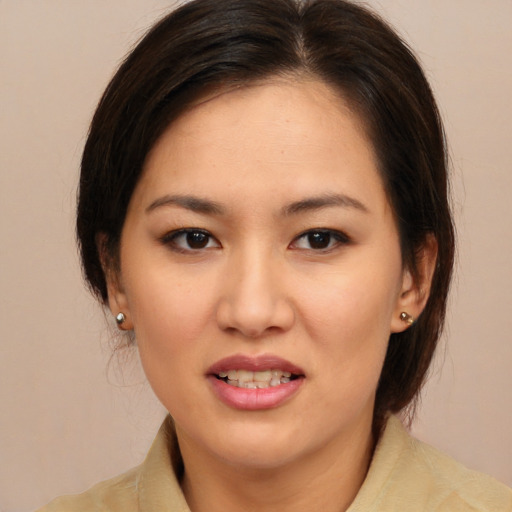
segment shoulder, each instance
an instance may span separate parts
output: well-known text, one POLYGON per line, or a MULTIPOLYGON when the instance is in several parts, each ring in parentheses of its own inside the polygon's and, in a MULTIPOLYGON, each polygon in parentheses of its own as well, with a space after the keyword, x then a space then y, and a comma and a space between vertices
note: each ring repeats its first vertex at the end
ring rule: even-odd
POLYGON ((86 492, 76 495, 59 497, 44 507, 38 510, 37 512, 117 512, 134 512, 138 511, 138 493, 137 489, 140 469, 138 467, 111 479, 98 483, 86 492))
POLYGON ((457 510, 485 512, 512 512, 512 490, 508 487, 489 476, 469 469, 445 454, 430 446, 411 437, 411 463, 417 467, 419 473, 423 473, 431 484, 437 490, 437 494, 443 497, 437 509, 441 512, 457 510))
POLYGON ((375 510, 382 512, 401 510, 414 512, 512 512, 512 490, 489 476, 471 470, 440 451, 412 437, 405 429, 397 418, 391 417, 388 422, 376 449, 367 477, 351 512, 375 510))
POLYGON ((181 457, 174 430, 172 419, 168 416, 164 421, 143 463, 139 466, 117 477, 101 482, 82 494, 58 498, 37 512, 127 512, 173 510, 184 512, 190 512, 179 484, 179 479, 174 470, 180 467, 181 457))

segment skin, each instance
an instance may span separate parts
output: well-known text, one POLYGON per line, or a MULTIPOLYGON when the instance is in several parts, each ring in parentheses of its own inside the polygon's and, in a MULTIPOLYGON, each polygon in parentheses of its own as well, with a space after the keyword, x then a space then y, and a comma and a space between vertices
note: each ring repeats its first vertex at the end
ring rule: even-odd
POLYGON ((409 327, 398 317, 403 310, 417 317, 427 299, 403 266, 395 220, 378 172, 374 153, 358 118, 337 94, 322 82, 276 80, 215 95, 203 100, 174 122, 153 147, 131 200, 121 238, 119 273, 109 273, 109 301, 113 313, 124 312, 127 318, 123 328, 134 330, 146 376, 159 399, 174 417, 185 466, 182 486, 192 510, 346 510, 364 480, 374 446, 371 430, 375 393, 390 334, 409 327), (297 393, 277 407, 259 411, 241 411, 218 400, 207 378, 208 368, 218 360, 235 354, 280 356, 303 369, 305 377, 297 393), (182 229, 201 229, 204 247, 191 248, 182 229), (321 240, 320 247, 311 245, 313 231, 321 240), (194 196, 195 202, 175 198, 194 196), (198 202, 215 202, 215 208, 198 202))

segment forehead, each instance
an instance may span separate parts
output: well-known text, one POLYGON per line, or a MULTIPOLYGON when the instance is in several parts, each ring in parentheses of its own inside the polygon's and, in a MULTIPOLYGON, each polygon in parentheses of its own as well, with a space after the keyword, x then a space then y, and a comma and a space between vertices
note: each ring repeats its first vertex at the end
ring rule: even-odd
POLYGON ((344 144, 336 128, 342 125, 350 127, 371 146, 371 141, 367 139, 364 124, 359 115, 352 111, 347 100, 330 86, 320 80, 293 78, 273 78, 243 86, 222 88, 207 93, 194 102, 170 125, 154 146, 150 154, 160 150, 163 144, 172 144, 171 139, 190 137, 188 143, 193 143, 194 135, 209 130, 208 137, 213 142, 221 137, 224 143, 231 141, 233 146, 237 145, 245 150, 251 142, 243 136, 258 130, 264 130, 258 135, 262 142, 265 134, 269 134, 268 148, 277 148, 280 142, 284 145, 294 137, 308 139, 311 143, 344 144), (270 138, 278 129, 281 136, 286 131, 290 139, 278 140, 270 138), (317 131, 320 126, 331 131, 317 131))
POLYGON ((285 192, 300 195, 330 192, 329 188, 349 188, 365 187, 382 196, 383 190, 372 145, 366 135, 362 122, 340 95, 322 81, 277 80, 211 94, 197 102, 169 126, 149 153, 137 194, 169 188, 168 193, 188 193, 192 190, 225 195, 244 192, 252 198, 257 197, 256 192, 279 194, 285 192))

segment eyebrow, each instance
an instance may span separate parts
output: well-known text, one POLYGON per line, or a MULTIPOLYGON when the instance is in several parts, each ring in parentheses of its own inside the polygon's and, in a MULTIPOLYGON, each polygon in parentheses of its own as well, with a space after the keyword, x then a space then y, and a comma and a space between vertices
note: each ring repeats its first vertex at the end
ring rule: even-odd
POLYGON ((338 207, 353 208, 365 213, 369 213, 369 209, 364 204, 358 200, 349 196, 342 194, 325 194, 307 198, 294 202, 286 206, 282 209, 282 213, 286 216, 297 214, 304 212, 330 207, 338 207))
POLYGON ((190 195, 166 195, 153 201, 146 209, 146 213, 149 213, 161 207, 168 206, 178 206, 198 213, 214 215, 221 215, 225 213, 225 209, 218 203, 210 200, 190 195))
MULTIPOLYGON (((281 215, 288 216, 329 207, 338 207, 353 208, 365 213, 369 212, 368 208, 359 200, 343 194, 324 194, 317 196, 309 197, 289 204, 283 207, 281 211, 281 215)), ((165 195, 152 202, 146 209, 146 213, 150 213, 156 209, 167 206, 178 206, 192 211, 197 213, 213 215, 221 215, 225 214, 225 208, 220 204, 211 200, 190 195, 165 195)))

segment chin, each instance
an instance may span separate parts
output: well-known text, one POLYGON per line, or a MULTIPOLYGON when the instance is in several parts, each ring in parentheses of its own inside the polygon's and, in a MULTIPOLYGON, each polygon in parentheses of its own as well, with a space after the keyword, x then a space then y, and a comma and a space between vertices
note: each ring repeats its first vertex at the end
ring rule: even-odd
POLYGON ((243 444, 232 444, 224 450, 219 455, 227 463, 232 466, 239 467, 240 469, 259 470, 269 470, 282 468, 290 464, 300 458, 302 454, 300 450, 297 446, 292 447, 281 443, 274 443, 264 446, 247 443, 243 444))
POLYGON ((318 446, 310 446, 308 451, 307 441, 299 437, 297 432, 290 431, 282 426, 260 424, 254 425, 244 423, 234 428, 229 428, 217 436, 217 440, 212 440, 212 450, 218 457, 230 465, 249 469, 260 470, 276 469, 287 465, 301 458, 309 451, 314 451, 318 446))

